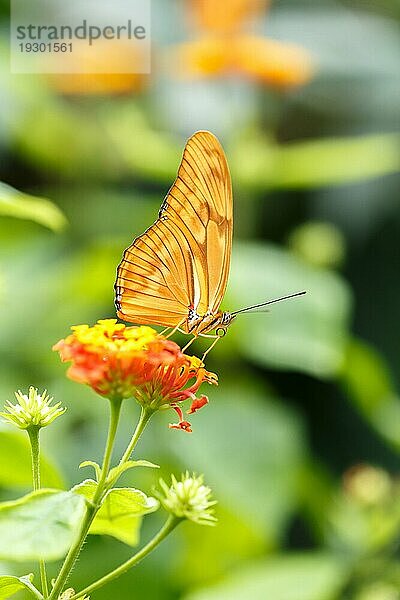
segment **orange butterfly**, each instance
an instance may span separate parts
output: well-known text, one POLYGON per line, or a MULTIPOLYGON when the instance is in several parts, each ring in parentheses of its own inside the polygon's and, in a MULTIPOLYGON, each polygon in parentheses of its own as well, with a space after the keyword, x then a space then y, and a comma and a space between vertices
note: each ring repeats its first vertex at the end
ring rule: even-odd
MULTIPOLYGON (((238 313, 252 310, 282 299, 277 299, 234 312, 221 312, 220 307, 226 289, 230 266, 233 225, 233 209, 231 179, 224 151, 216 137, 208 131, 198 131, 187 142, 176 179, 164 200, 155 223, 133 242, 125 251, 118 267, 115 287, 116 297, 115 301, 118 317, 129 322, 160 325, 180 330, 196 337, 220 329, 222 334, 238 313)), ((287 297, 299 295, 306 292, 301 292, 287 297)))

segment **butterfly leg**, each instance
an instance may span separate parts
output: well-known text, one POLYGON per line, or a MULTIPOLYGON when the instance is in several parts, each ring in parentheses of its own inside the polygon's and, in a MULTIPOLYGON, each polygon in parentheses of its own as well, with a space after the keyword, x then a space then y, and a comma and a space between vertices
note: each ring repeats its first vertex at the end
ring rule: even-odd
POLYGON ((217 335, 215 336, 206 336, 209 337, 215 337, 215 339, 214 340, 210 346, 204 353, 201 360, 204 362, 204 360, 207 355, 214 347, 217 343, 221 337, 222 336, 217 335))
POLYGON ((159 335, 163 335, 164 336, 166 332, 168 332, 171 328, 172 327, 169 327, 165 328, 165 329, 161 331, 159 335))
MULTIPOLYGON (((166 338, 167 339, 171 337, 181 326, 184 322, 185 322, 186 318, 184 318, 175 326, 169 334, 165 336, 166 338)), ((168 328, 167 329, 168 331, 168 328)))
POLYGON ((184 353, 189 346, 196 340, 197 336, 193 336, 187 344, 182 348, 182 352, 184 353))

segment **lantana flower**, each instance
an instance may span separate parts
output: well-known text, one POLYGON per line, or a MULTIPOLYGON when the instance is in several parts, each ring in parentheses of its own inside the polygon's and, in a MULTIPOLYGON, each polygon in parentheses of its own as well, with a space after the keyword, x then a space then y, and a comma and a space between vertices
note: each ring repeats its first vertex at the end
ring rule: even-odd
POLYGON ((213 0, 189 0, 189 10, 191 19, 199 33, 192 37, 190 41, 175 46, 173 50, 173 61, 174 71, 178 76, 196 78, 222 77, 231 74, 284 90, 305 84, 312 78, 315 69, 311 54, 299 45, 280 41, 253 33, 251 29, 251 21, 269 7, 269 0, 221 0, 217 3, 213 0))
POLYGON ((99 320, 93 327, 82 325, 72 327, 73 333, 56 344, 53 349, 59 352, 63 361, 72 361, 67 373, 71 379, 88 385, 99 394, 113 400, 119 400, 133 397, 144 407, 153 411, 169 408, 173 408, 179 416, 179 422, 169 426, 191 432, 191 424, 183 418, 183 412, 180 404, 189 398, 192 402, 187 414, 192 414, 209 402, 205 395, 196 396, 202 382, 217 384, 217 376, 206 370, 203 363, 197 357, 185 355, 177 344, 161 335, 148 326, 134 326, 128 327, 114 319, 99 320))
POLYGON ((96 44, 96 51, 84 40, 74 39, 74 52, 63 53, 63 60, 67 72, 59 73, 52 73, 47 76, 47 80, 54 89, 62 94, 76 96, 114 95, 127 94, 138 94, 146 90, 150 82, 150 76, 140 72, 142 67, 146 64, 145 48, 140 45, 134 45, 127 40, 119 39, 118 41, 97 39, 96 44))
POLYGON ((198 524, 213 525, 218 521, 214 515, 214 506, 217 502, 211 499, 212 493, 211 489, 204 484, 203 475, 197 476, 186 471, 178 481, 172 473, 171 478, 171 483, 170 487, 162 478, 159 481, 162 492, 156 493, 165 510, 181 519, 188 519, 198 524))

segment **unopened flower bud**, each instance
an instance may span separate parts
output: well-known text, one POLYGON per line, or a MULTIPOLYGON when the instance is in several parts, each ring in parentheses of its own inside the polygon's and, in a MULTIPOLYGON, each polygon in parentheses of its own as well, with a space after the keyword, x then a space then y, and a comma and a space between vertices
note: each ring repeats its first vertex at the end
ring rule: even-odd
POLYGON ((61 407, 61 402, 52 405, 53 398, 49 397, 46 390, 39 395, 38 389, 30 386, 28 394, 24 394, 19 390, 15 395, 18 403, 14 405, 8 400, 5 406, 6 412, 0 412, 0 414, 6 422, 12 423, 21 429, 28 429, 31 427, 41 428, 51 424, 57 417, 62 415, 66 409, 61 407))
POLYGON ((177 480, 174 475, 171 475, 171 486, 167 485, 164 480, 160 479, 160 485, 163 491, 158 496, 164 508, 169 512, 179 518, 188 519, 199 524, 210 525, 214 525, 217 520, 215 516, 213 507, 217 502, 211 499, 212 493, 211 489, 203 484, 203 475, 197 476, 187 472, 182 475, 180 480, 177 480))

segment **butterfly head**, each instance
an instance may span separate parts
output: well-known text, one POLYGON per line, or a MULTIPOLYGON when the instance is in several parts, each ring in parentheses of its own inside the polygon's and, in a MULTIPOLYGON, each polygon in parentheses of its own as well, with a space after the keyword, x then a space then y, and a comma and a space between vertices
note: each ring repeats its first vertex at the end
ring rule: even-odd
POLYGON ((223 337, 226 333, 228 327, 231 323, 236 317, 237 316, 229 312, 223 312, 221 313, 220 314, 220 319, 218 325, 215 330, 216 335, 220 336, 218 337, 223 337))
POLYGON ((193 312, 189 317, 187 324, 187 333, 192 333, 195 335, 203 335, 213 331, 222 336, 232 321, 236 317, 232 313, 226 312, 210 313, 200 316, 193 312))
POLYGON ((236 317, 237 316, 232 313, 228 312, 222 312, 221 315, 220 326, 223 328, 227 328, 236 317))
POLYGON ((214 317, 212 322, 208 324, 208 331, 215 330, 215 333, 221 337, 225 335, 228 327, 235 318, 235 315, 229 312, 220 312, 214 317))

